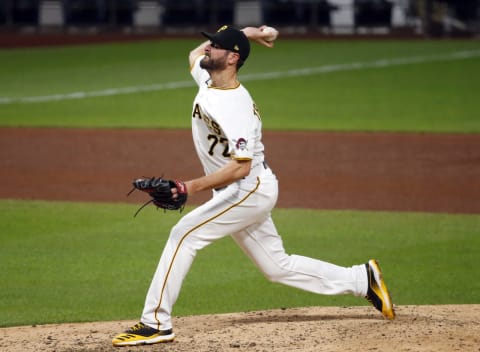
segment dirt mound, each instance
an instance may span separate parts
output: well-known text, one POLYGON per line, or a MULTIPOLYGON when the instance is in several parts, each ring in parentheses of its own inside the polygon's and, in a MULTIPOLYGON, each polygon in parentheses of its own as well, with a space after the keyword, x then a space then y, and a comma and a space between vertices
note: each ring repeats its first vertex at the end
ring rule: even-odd
POLYGON ((207 315, 173 318, 177 339, 172 343, 148 346, 117 348, 111 347, 111 338, 137 321, 105 322, 17 327, 0 329, 0 344, 3 352, 74 351, 151 351, 182 352, 247 351, 251 352, 330 351, 430 351, 434 352, 449 351, 480 351, 480 305, 439 305, 435 306, 402 306, 397 308, 397 319, 391 322, 383 319, 372 307, 314 307, 215 315, 207 315))

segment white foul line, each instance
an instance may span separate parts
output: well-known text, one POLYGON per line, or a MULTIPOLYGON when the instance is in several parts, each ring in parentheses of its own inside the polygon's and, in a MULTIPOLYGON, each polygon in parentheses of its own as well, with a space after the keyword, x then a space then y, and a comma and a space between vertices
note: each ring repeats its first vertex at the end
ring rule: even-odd
MULTIPOLYGON (((458 60, 472 58, 480 56, 480 50, 472 50, 470 51, 459 51, 451 53, 435 55, 375 60, 370 62, 356 62, 344 64, 330 65, 299 69, 240 75, 241 81, 253 81, 314 75, 334 72, 386 67, 439 61, 458 60)), ((110 96, 126 94, 133 94, 141 92, 148 92, 192 87, 196 86, 193 80, 191 81, 181 81, 139 86, 116 88, 87 92, 76 92, 41 96, 19 97, 0 97, 0 105, 4 104, 23 103, 35 103, 89 98, 94 97, 110 96)))

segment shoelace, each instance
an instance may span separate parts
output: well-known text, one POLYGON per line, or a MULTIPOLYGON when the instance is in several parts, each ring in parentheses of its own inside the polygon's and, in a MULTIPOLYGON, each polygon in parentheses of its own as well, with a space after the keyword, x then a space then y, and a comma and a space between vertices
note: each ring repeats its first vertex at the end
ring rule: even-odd
POLYGON ((130 330, 133 332, 143 329, 145 326, 144 324, 140 322, 141 323, 138 323, 131 328, 130 330))

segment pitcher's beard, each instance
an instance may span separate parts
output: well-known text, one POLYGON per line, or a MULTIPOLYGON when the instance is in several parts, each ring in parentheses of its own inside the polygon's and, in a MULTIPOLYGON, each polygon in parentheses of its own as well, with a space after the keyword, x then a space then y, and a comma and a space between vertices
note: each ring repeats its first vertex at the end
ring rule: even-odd
POLYGON ((210 57, 206 56, 201 60, 200 65, 201 68, 206 70, 210 72, 213 71, 219 70, 223 70, 227 67, 225 57, 226 59, 226 54, 225 56, 218 59, 213 59, 210 57))

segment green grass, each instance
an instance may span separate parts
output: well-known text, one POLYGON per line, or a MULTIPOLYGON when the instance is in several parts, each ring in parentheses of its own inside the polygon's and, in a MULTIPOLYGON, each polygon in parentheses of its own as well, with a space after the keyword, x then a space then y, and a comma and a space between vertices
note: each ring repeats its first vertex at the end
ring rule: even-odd
MULTIPOLYGON (((436 61, 378 68, 369 68, 279 79, 244 81, 260 108, 265 129, 464 132, 480 132, 480 101, 476 96, 480 89, 480 55, 469 59, 436 61)), ((0 97, 12 98, 97 91, 112 88, 143 86, 161 83, 191 81, 188 71, 187 54, 200 41, 186 40, 165 40, 146 42, 35 49, 0 50, 0 97)), ((197 89, 193 87, 120 95, 36 103, 22 103, 0 104, 0 126, 120 127, 189 128, 192 101, 197 89)), ((386 59, 433 56, 463 51, 479 51, 479 41, 337 41, 279 40, 272 51, 254 44, 251 57, 239 76, 334 65, 344 65, 357 62, 366 63, 386 59)))
MULTIPOLYGON (((0 200, 0 217, 0 326, 76 321, 135 319, 140 316, 146 292, 170 228, 182 215, 173 212, 163 213, 148 207, 134 220, 136 205, 0 200)), ((443 304, 480 303, 480 293, 478 254, 480 246, 480 215, 469 215, 277 209, 273 215, 288 252, 315 257, 345 266, 363 262, 372 257, 380 260, 395 302, 399 304, 443 304)), ((367 305, 363 299, 347 296, 319 296, 268 282, 234 244, 230 238, 225 238, 200 251, 188 276, 174 311, 174 315, 187 315, 315 305, 367 305)))
MULTIPOLYGON (((157 212, 148 207, 134 220, 135 205, 0 200, 0 326, 76 321, 135 319, 140 315, 145 295, 171 226, 180 218, 180 214, 157 212)), ((480 133, 480 101, 476 96, 480 90, 480 56, 467 59, 443 61, 335 72, 279 79, 244 81, 261 109, 265 129, 459 132, 480 133)), ((480 215, 461 215, 276 209, 273 215, 288 252, 315 257, 345 266, 363 262, 372 257, 379 258, 396 304, 480 303, 478 256, 480 245, 480 215)), ((0 99, 86 92, 191 80, 188 72, 187 53, 200 41, 184 40, 161 41, 39 49, 0 50, 0 99)), ((273 308, 316 305, 364 305, 365 300, 347 296, 319 296, 268 282, 230 240, 226 237, 200 252, 187 278, 174 311, 175 315, 228 312, 273 308)), ((44 127, 189 128, 192 101, 197 89, 193 87, 121 95, 36 103, 0 104, 0 126, 44 127)), ((439 55, 462 51, 480 50, 479 41, 382 41, 336 42, 279 40, 272 51, 255 45, 251 57, 240 76, 298 69, 400 58, 439 55)))

